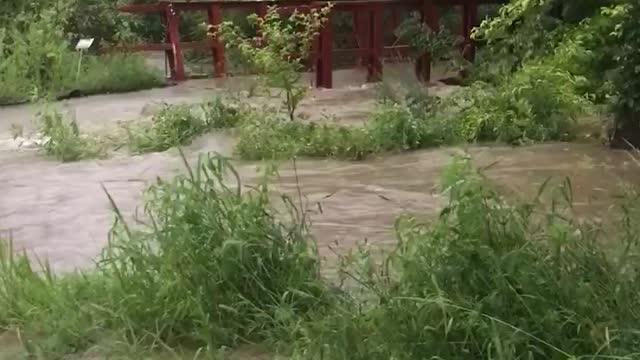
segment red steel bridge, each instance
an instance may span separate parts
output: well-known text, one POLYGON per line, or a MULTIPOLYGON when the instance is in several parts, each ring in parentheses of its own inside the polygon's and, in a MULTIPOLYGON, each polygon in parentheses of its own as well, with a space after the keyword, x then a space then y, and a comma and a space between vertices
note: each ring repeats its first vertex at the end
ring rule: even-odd
MULTIPOLYGON (((383 72, 382 60, 387 53, 405 53, 409 46, 396 44, 385 46, 384 37, 389 31, 393 32, 398 23, 398 12, 403 9, 419 12, 422 21, 432 29, 438 29, 440 18, 438 10, 440 6, 455 6, 461 8, 461 34, 463 38, 464 55, 470 60, 474 58, 475 49, 471 37, 471 31, 477 19, 478 6, 482 4, 505 2, 502 0, 356 0, 330 2, 333 6, 329 20, 321 30, 311 55, 310 64, 315 73, 316 87, 332 88, 333 55, 337 53, 343 53, 355 55, 360 59, 360 63, 367 68, 367 81, 376 81, 383 72), (357 44, 356 48, 334 49, 334 37, 331 18, 340 13, 351 13, 353 35, 357 44), (392 14, 391 29, 385 29, 383 25, 383 14, 386 10, 392 14)), ((146 4, 134 4, 121 7, 122 12, 142 14, 155 13, 160 15, 166 32, 164 43, 149 43, 123 46, 119 48, 126 51, 164 51, 168 62, 171 80, 182 81, 186 79, 183 55, 185 49, 211 49, 214 67, 214 77, 224 77, 225 54, 224 46, 219 39, 213 38, 196 42, 182 42, 180 34, 179 14, 184 12, 203 11, 208 14, 208 24, 214 26, 221 23, 224 11, 235 10, 253 11, 259 16, 264 16, 269 6, 276 6, 285 12, 300 11, 323 7, 328 1, 296 0, 263 1, 259 0, 215 0, 179 1, 175 0, 146 4)), ((431 71, 431 57, 427 54, 416 60, 416 73, 421 80, 429 81, 431 71)))

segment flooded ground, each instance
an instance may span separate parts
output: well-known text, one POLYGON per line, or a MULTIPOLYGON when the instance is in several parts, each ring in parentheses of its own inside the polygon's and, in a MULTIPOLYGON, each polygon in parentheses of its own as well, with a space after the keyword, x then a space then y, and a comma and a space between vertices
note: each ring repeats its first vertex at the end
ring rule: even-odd
MULTIPOLYGON (((134 156, 119 155, 110 159, 63 164, 46 158, 35 150, 19 150, 9 147, 9 128, 13 122, 29 127, 33 108, 28 106, 0 108, 0 229, 11 234, 16 248, 25 249, 42 258, 47 258, 55 269, 64 270, 89 267, 106 243, 108 230, 113 218, 102 185, 111 194, 122 211, 130 216, 141 203, 141 191, 158 176, 171 176, 183 170, 177 151, 134 156)), ((343 250, 365 239, 374 244, 393 245, 392 225, 395 217, 407 211, 429 216, 440 208, 441 201, 434 189, 442 169, 459 149, 437 149, 373 158, 359 163, 328 160, 298 160, 296 175, 291 162, 282 162, 277 190, 296 195, 298 186, 312 209, 319 202, 323 212, 312 214, 313 230, 323 255, 332 256, 329 247, 337 242, 343 250)), ((640 169, 626 153, 609 150, 598 144, 547 144, 525 147, 469 147, 468 151, 479 166, 497 162, 486 174, 516 193, 533 193, 547 177, 569 177, 572 181, 577 209, 596 216, 605 212, 621 181, 640 181, 640 169)), ((161 102, 197 102, 222 88, 234 86, 234 78, 221 81, 201 80, 188 82, 178 86, 129 94, 99 96, 70 100, 57 105, 73 110, 82 129, 108 129, 120 121, 130 121, 149 114, 161 102)), ((333 90, 314 90, 301 110, 316 118, 328 118, 334 121, 363 121, 374 106, 375 91, 372 87, 347 86, 349 78, 338 73, 335 80, 343 82, 343 86, 333 90)), ((204 135, 184 150, 193 161, 199 153, 212 151, 232 155, 233 139, 222 133, 204 135)), ((238 170, 247 183, 255 182, 258 165, 238 162, 238 170)))

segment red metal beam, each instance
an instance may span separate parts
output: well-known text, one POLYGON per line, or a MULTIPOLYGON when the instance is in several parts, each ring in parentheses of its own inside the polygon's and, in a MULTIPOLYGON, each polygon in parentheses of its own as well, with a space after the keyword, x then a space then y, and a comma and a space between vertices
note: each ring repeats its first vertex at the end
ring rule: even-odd
MULTIPOLYGON (((218 37, 214 37, 211 43, 211 48, 214 66, 214 77, 223 77, 225 72, 225 66, 224 45, 218 37)), ((219 4, 210 4, 207 10, 208 18, 209 25, 215 27, 219 25, 222 21, 222 17, 221 8, 219 4)))
POLYGON ((475 57, 475 46, 471 37, 471 32, 477 19, 477 11, 478 5, 476 0, 465 0, 463 5, 462 34, 464 38, 463 49, 463 55, 467 60, 472 61, 475 57))
POLYGON ((119 11, 123 12, 132 13, 144 13, 163 12, 166 5, 159 3, 153 4, 134 4, 126 5, 119 7, 119 11))
MULTIPOLYGON (((421 21, 427 25, 432 31, 439 31, 439 15, 437 6, 433 0, 423 0, 420 9, 421 21)), ((417 78, 424 82, 429 82, 431 78, 432 55, 428 53, 418 58, 415 65, 416 73, 417 78)))
POLYGON ((333 67, 332 60, 333 34, 331 16, 329 15, 327 20, 320 30, 318 43, 319 51, 318 59, 316 65, 316 87, 332 88, 332 71, 333 67))
POLYGON ((113 51, 138 52, 145 51, 164 51, 172 49, 172 45, 168 43, 145 43, 143 44, 119 45, 111 47, 110 50, 113 51))
POLYGON ((383 25, 382 20, 382 11, 383 7, 379 4, 376 3, 370 7, 369 14, 369 47, 370 45, 367 77, 367 81, 371 82, 380 80, 382 75, 382 64, 383 42, 382 29, 383 25))
POLYGON ((172 79, 176 81, 184 81, 186 77, 180 40, 179 27, 179 20, 178 11, 169 3, 165 8, 164 17, 166 25, 167 40, 171 45, 171 49, 167 51, 167 55, 170 66, 171 74, 172 79))

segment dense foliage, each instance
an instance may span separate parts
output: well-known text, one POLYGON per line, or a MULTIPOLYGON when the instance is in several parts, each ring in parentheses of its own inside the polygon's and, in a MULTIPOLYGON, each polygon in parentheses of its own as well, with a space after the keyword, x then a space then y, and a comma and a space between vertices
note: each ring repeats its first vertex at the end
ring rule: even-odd
POLYGON ((616 26, 614 35, 619 46, 614 56, 615 72, 613 83, 615 90, 614 108, 616 120, 614 140, 627 142, 636 147, 640 146, 640 3, 634 2, 623 9, 622 21, 616 26))
POLYGON ((67 96, 71 94, 86 94, 127 91, 156 86, 163 84, 162 74, 158 70, 150 69, 140 57, 131 55, 87 56, 79 66, 79 54, 72 49, 78 37, 97 37, 97 47, 127 36, 127 23, 122 16, 117 15, 116 2, 52 1, 12 2, 0 4, 0 85, 0 104, 20 102, 45 96, 56 97, 67 96))

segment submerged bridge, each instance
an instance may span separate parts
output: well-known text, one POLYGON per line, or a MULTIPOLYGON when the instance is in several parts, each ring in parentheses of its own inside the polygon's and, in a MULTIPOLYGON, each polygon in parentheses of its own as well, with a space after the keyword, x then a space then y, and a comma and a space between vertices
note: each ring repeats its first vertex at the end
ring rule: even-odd
MULTIPOLYGON (((422 21, 436 31, 440 26, 439 8, 443 6, 461 7, 460 33, 464 40, 462 45, 465 57, 469 60, 473 60, 475 49, 471 37, 471 31, 477 20, 478 5, 505 2, 501 0, 355 0, 341 1, 331 1, 333 6, 328 20, 321 30, 311 55, 310 64, 315 73, 315 87, 332 88, 333 56, 338 53, 355 55, 367 70, 367 81, 374 81, 379 79, 383 71, 382 61, 386 54, 395 53, 405 54, 409 46, 395 43, 385 46, 385 35, 394 32, 400 20, 398 14, 404 10, 417 11, 422 21), (333 19, 343 13, 352 14, 351 29, 357 47, 342 49, 334 49, 333 19), (385 13, 391 13, 391 21, 385 26, 382 19, 385 13)), ((259 16, 264 16, 269 6, 276 6, 287 12, 322 7, 329 3, 325 1, 297 0, 263 1, 257 0, 212 0, 184 1, 173 0, 147 4, 137 4, 127 5, 120 8, 123 12, 143 14, 155 13, 160 15, 165 29, 165 40, 161 43, 146 43, 120 47, 128 51, 164 51, 169 66, 170 76, 174 81, 182 81, 186 79, 183 51, 189 49, 211 49, 213 60, 215 77, 223 77, 225 73, 225 56, 224 45, 220 40, 215 38, 194 42, 182 42, 180 34, 180 13, 197 11, 206 12, 209 25, 221 24, 224 12, 236 10, 255 12, 259 16)), ((426 54, 416 60, 415 68, 417 76, 424 81, 429 81, 431 70, 431 56, 426 54)))

